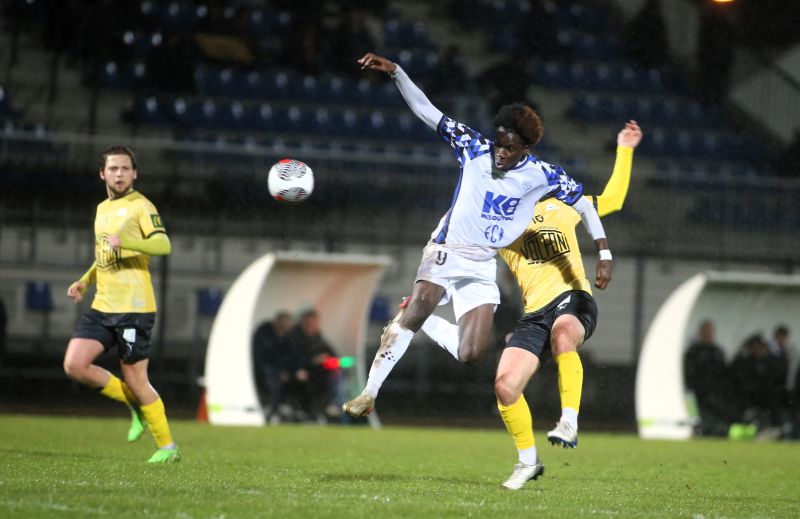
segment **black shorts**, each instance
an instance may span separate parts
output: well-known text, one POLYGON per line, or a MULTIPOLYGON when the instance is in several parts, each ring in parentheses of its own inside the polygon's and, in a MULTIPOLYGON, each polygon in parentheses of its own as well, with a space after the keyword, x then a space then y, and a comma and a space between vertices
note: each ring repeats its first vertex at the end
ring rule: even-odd
POLYGON ((535 312, 525 314, 518 320, 511 337, 505 346, 521 348, 531 352, 541 359, 543 351, 550 351, 549 345, 551 329, 555 321, 560 315, 568 314, 576 316, 584 327, 585 331, 584 341, 590 337, 595 329, 598 315, 597 306, 592 296, 586 292, 579 289, 562 293, 543 308, 535 312))
POLYGON ((80 320, 73 333, 73 338, 83 338, 96 340, 100 342, 106 351, 110 350, 113 346, 117 347, 118 356, 125 364, 132 364, 144 359, 148 359, 150 355, 150 339, 155 320, 156 313, 105 313, 91 308, 80 320))

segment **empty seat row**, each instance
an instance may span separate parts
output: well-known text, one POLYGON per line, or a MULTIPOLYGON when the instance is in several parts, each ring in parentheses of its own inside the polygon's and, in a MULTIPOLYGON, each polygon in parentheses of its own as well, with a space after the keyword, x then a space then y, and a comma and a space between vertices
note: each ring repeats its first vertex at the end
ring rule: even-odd
POLYGON ((639 93, 663 93, 671 86, 660 70, 654 69, 643 71, 636 70, 632 66, 622 63, 608 63, 548 61, 531 61, 526 67, 526 73, 532 82, 549 87, 582 89, 598 91, 639 93))
POLYGON ((229 68, 219 69, 199 67, 194 72, 195 87, 198 93, 208 95, 240 97, 271 100, 318 101, 335 104, 353 104, 398 107, 405 103, 393 82, 372 83, 366 80, 358 80, 340 76, 328 75, 318 77, 293 73, 289 71, 280 71, 268 70, 264 71, 252 70, 248 71, 229 68))
POLYGON ((244 103, 240 101, 219 101, 209 98, 188 100, 181 97, 173 98, 161 98, 150 96, 135 100, 132 116, 136 121, 146 124, 183 127, 222 128, 276 133, 334 135, 372 139, 378 138, 385 139, 420 140, 433 138, 432 132, 411 113, 403 113, 397 115, 387 114, 382 111, 358 111, 350 109, 308 108, 295 105, 282 106, 269 103, 244 103))
MULTIPOLYGON (((597 34, 590 32, 583 32, 570 29, 568 30, 561 30, 556 33, 554 45, 559 52, 574 59, 615 59, 620 53, 620 43, 616 34, 597 34)), ((526 51, 521 47, 525 45, 519 41, 519 31, 498 31, 490 35, 490 46, 495 51, 508 53, 526 51)), ((524 27, 520 31, 525 31, 524 27)), ((534 48, 529 50, 533 52, 534 48)))
POLYGON ((694 127, 710 127, 717 128, 725 123, 725 117, 721 109, 716 105, 704 104, 694 99, 675 97, 650 98, 641 96, 629 96, 586 94, 575 95, 567 114, 572 117, 587 122, 608 122, 632 119, 647 121, 649 125, 667 126, 676 125, 694 127))
POLYGON ((717 132, 709 131, 691 132, 684 130, 665 130, 657 128, 649 132, 648 138, 643 140, 639 148, 640 152, 648 155, 681 158, 695 157, 699 159, 710 160, 742 160, 754 162, 764 159, 766 152, 766 146, 757 139, 751 136, 747 137, 727 132, 717 132))

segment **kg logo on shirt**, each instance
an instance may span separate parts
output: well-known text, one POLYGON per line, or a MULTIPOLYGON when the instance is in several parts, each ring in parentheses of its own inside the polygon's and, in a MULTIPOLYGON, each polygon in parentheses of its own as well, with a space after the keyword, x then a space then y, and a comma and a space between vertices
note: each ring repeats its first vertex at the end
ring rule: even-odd
POLYGON ((500 194, 496 194, 488 190, 485 195, 481 214, 481 218, 496 221, 502 221, 513 220, 513 216, 521 199, 510 197, 500 194))

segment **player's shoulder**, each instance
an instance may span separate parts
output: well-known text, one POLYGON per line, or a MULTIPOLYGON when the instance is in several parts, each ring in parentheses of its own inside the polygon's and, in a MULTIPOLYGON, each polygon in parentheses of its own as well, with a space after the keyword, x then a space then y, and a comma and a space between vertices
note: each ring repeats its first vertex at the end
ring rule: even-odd
POLYGON ((144 195, 140 191, 135 191, 130 195, 129 202, 134 205, 145 209, 149 211, 155 211, 155 205, 144 195))
POLYGON ((462 122, 443 114, 443 115, 439 122, 438 130, 441 134, 455 136, 455 137, 466 136, 473 139, 479 139, 490 144, 491 141, 479 131, 462 122))

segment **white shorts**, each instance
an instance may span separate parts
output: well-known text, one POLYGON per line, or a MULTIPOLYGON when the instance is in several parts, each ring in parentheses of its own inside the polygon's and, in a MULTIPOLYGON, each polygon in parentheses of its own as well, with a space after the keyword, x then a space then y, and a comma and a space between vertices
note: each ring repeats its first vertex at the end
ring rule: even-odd
POLYGON ((496 261, 494 257, 487 260, 478 261, 465 258, 448 249, 446 245, 428 244, 424 249, 415 281, 423 280, 428 281, 443 287, 446 291, 438 305, 445 305, 452 298, 456 322, 466 313, 475 308, 484 304, 492 304, 496 306, 500 303, 500 296, 496 281, 496 261))

